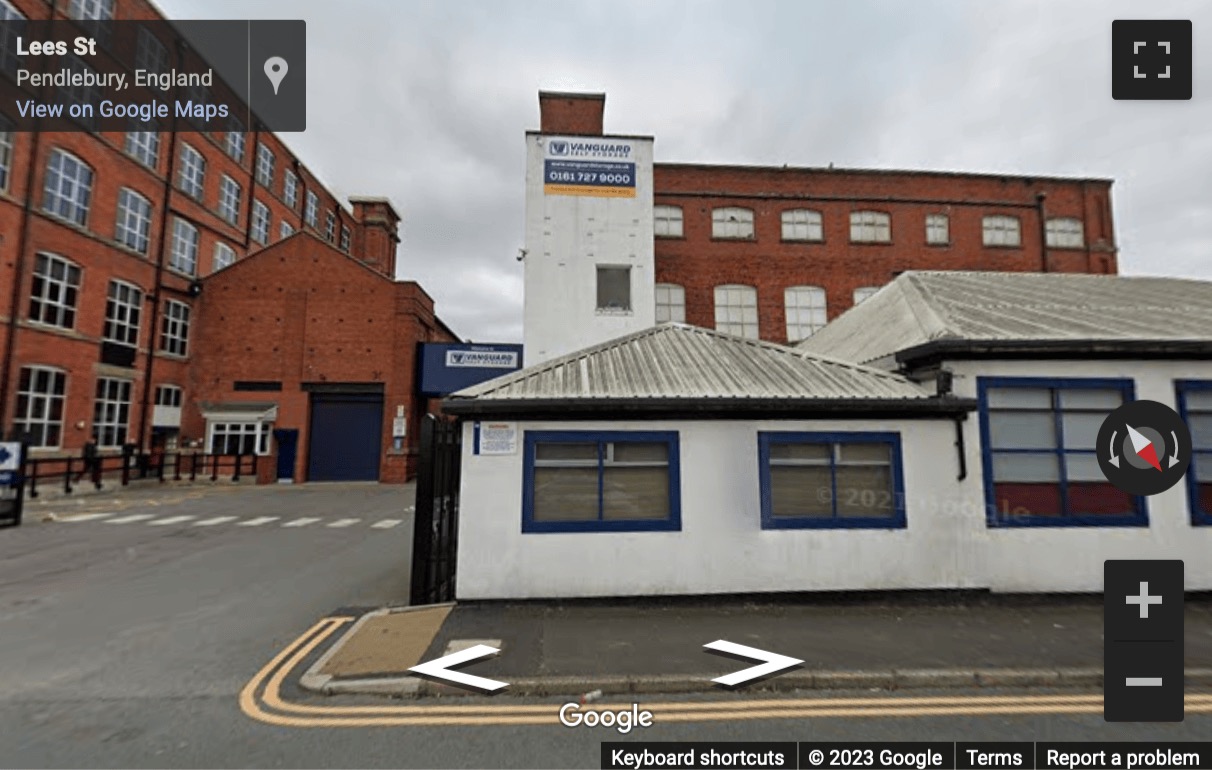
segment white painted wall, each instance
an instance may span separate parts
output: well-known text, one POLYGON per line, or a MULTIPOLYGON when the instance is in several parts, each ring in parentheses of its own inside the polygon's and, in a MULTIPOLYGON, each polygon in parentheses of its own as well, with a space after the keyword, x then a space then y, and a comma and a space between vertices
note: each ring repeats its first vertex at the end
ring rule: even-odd
POLYGON ((526 208, 524 279, 524 359, 527 366, 651 326, 655 324, 653 218, 652 139, 612 137, 560 137, 529 133, 527 139, 526 208), (544 161, 551 140, 629 144, 636 167, 636 197, 626 198, 550 195, 544 192, 544 161), (632 313, 608 314, 596 311, 596 265, 616 265, 632 267, 632 313))
MULTIPOLYGON (((1191 527, 1185 483, 1147 499, 1149 527, 986 528, 978 416, 974 412, 964 424, 968 478, 959 482, 954 423, 948 420, 857 421, 660 421, 629 423, 519 423, 519 430, 674 430, 680 433, 682 530, 678 532, 522 534, 522 443, 516 456, 472 456, 471 423, 465 425, 460 521, 458 592, 459 599, 573 597, 748 592, 956 588, 982 588, 1000 592, 1101 591, 1104 559, 1184 559, 1187 590, 1212 590, 1212 527, 1191 527), (763 431, 893 431, 901 433, 908 528, 903 530, 761 530, 756 433, 763 431)), ((1137 397, 1175 406, 1174 379, 1212 379, 1212 362, 1023 362, 952 362, 958 395, 976 396, 976 376, 1130 377, 1135 380, 1137 397)))
POLYGON ((471 422, 465 424, 460 519, 457 592, 459 599, 568 597, 856 589, 934 588, 966 584, 968 565, 956 557, 985 524, 980 516, 957 517, 966 485, 958 485, 953 422, 943 421, 767 421, 651 421, 640 423, 519 423, 519 430, 672 430, 680 433, 682 520, 681 532, 587 533, 522 533, 522 472, 521 435, 518 455, 472 456, 471 422), (901 433, 908 528, 899 530, 761 530, 760 521, 757 433, 766 430, 799 431, 891 431, 901 433))
MULTIPOLYGON (((1068 591, 1102 591, 1104 561, 1108 559, 1184 559, 1187 590, 1212 590, 1212 527, 1191 526, 1187 486, 1184 480, 1165 492, 1146 498, 1149 527, 1065 528, 980 528, 974 550, 980 582, 998 591, 1013 592, 1068 591)), ((955 373, 955 393, 975 398, 978 376, 1092 378, 1126 378, 1135 380, 1136 399, 1157 401, 1177 410, 1175 379, 1212 379, 1212 362, 1180 361, 961 361, 946 365, 955 373)), ((979 421, 974 413, 964 426, 973 475, 980 476, 979 421)))

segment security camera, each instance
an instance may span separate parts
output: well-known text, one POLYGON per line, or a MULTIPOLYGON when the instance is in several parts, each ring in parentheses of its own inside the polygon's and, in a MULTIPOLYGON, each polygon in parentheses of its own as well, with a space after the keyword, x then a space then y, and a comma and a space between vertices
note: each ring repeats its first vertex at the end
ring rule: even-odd
POLYGON ((524 260, 527 255, 528 251, 523 248, 519 248, 518 253, 515 259, 520 262, 524 260))

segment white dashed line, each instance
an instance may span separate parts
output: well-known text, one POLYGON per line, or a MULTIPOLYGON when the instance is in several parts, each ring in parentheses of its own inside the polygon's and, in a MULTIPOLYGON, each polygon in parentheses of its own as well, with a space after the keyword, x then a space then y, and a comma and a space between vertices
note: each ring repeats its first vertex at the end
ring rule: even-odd
POLYGON ((303 527, 321 520, 320 518, 306 517, 287 522, 282 525, 284 527, 303 527))
POLYGON ((402 520, 392 519, 385 519, 370 526, 376 529, 386 529, 394 527, 402 523, 402 520))
POLYGON ((260 517, 251 519, 247 521, 242 522, 237 526, 260 526, 281 518, 276 516, 269 516, 267 517, 260 517))
POLYGON ((112 513, 92 513, 88 514, 84 514, 68 517, 62 520, 66 522, 79 522, 102 519, 107 518, 113 515, 112 513))
POLYGON ((213 526, 224 523, 234 521, 239 517, 233 516, 222 516, 195 522, 193 526, 198 526, 202 527, 209 526, 213 526))
POLYGON ((136 514, 132 515, 128 515, 117 518, 110 519, 104 522, 110 524, 120 524, 141 521, 154 518, 155 514, 136 514))
POLYGON ((147 522, 149 526, 161 526, 181 523, 195 518, 195 516, 189 515, 180 515, 147 522))
POLYGON ((330 528, 342 528, 350 526, 360 521, 360 518, 347 518, 337 520, 327 525, 330 528))

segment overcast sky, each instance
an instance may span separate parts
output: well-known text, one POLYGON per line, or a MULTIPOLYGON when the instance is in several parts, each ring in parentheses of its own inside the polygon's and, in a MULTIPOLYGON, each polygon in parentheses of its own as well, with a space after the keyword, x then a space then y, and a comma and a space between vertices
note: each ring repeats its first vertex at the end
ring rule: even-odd
POLYGON ((1116 180, 1112 193, 1122 273, 1212 277, 1212 2, 1065 0, 931 1, 798 0, 791 2, 596 2, 348 0, 158 0, 171 18, 302 18, 308 22, 308 131, 282 137, 337 195, 385 195, 403 214, 399 277, 418 280, 436 300, 438 313, 458 334, 479 341, 521 341, 522 266, 514 259, 523 237, 525 130, 537 128, 539 89, 606 91, 606 132, 655 135, 657 161, 955 170, 1110 177, 1116 180), (1110 21, 1119 18, 1192 18, 1194 29, 1194 98, 1188 102, 1113 101, 1110 94, 1110 21))

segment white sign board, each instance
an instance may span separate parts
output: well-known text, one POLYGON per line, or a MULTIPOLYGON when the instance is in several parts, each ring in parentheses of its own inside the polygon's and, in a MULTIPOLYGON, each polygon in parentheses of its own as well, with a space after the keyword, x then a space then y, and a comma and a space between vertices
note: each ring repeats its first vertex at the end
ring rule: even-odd
POLYGON ((0 442, 0 472, 19 470, 21 463, 21 444, 18 442, 0 442))
POLYGON ((392 432, 392 438, 401 438, 406 437, 406 417, 397 417, 393 419, 392 432))
POLYGON ((475 426, 475 454, 484 455, 511 455, 517 453, 517 424, 510 422, 478 422, 475 426))
POLYGON ((502 368, 513 369, 518 367, 518 353, 514 351, 486 351, 448 350, 446 354, 446 366, 453 368, 502 368))

